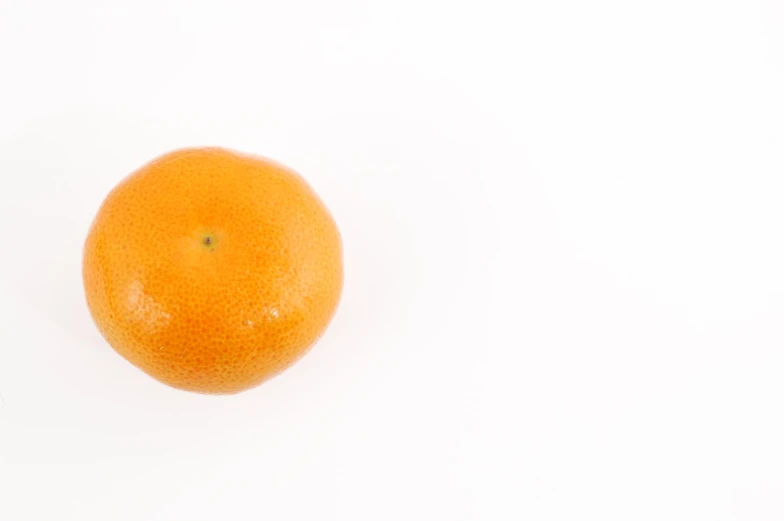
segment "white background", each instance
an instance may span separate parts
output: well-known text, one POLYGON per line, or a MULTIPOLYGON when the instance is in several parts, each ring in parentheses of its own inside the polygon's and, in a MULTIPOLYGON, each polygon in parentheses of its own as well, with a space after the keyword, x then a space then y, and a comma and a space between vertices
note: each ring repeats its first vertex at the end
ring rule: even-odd
POLYGON ((0 0, 0 521, 259 520, 783 520, 784 516, 784 6, 779 0, 306 1, 174 1, 0 0), (345 240, 346 287, 339 311, 326 336, 300 364, 255 390, 227 398, 177 392, 150 379, 114 353, 96 332, 84 303, 80 267, 83 237, 103 197, 126 174, 168 149, 193 145, 221 145, 274 158, 300 171, 328 203, 345 240))

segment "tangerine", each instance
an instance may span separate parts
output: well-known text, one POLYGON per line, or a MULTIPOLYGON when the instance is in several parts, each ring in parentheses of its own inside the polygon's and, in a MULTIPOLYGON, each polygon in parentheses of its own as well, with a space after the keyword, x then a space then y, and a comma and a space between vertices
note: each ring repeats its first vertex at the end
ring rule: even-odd
POLYGON ((317 195, 298 174, 272 161, 219 148, 191 148, 165 154, 130 175, 108 194, 91 226, 84 248, 83 279, 89 310, 101 334, 120 355, 156 379, 177 388, 202 393, 234 393, 253 387, 295 363, 322 335, 335 312, 341 294, 343 278, 341 238, 335 222, 317 195))

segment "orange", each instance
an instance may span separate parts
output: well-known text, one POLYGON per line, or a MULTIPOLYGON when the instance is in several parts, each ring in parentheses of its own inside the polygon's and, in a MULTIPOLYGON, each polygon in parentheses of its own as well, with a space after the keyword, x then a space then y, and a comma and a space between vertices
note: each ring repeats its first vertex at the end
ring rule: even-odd
POLYGON ((127 177, 107 196, 93 222, 84 246, 83 279, 89 309, 102 335, 118 353, 156 379, 177 388, 204 393, 235 393, 255 386, 291 365, 317 341, 331 320, 340 298, 343 276, 341 239, 335 223, 321 200, 298 174, 272 161, 217 148, 193 148, 167 153, 127 177))

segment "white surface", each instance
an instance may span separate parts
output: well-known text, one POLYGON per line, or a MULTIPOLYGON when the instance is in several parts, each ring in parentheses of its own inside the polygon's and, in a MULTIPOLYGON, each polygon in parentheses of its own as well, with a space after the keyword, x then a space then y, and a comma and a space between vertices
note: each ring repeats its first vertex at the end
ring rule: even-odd
POLYGON ((0 0, 0 497, 0 520, 436 520, 780 520, 784 518, 784 7, 780 0, 536 1, 170 1, 0 0), (205 144, 223 145, 276 158, 303 173, 330 206, 344 234, 347 278, 342 306, 327 335, 299 365, 258 389, 233 397, 207 397, 175 391, 155 382, 116 355, 97 334, 83 301, 79 267, 83 237, 102 198, 126 173, 171 148, 205 144))

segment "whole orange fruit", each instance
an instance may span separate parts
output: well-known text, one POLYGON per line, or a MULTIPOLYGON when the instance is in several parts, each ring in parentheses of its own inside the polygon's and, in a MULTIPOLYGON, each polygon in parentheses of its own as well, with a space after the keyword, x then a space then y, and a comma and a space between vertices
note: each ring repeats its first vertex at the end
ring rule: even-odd
POLYGON ((153 377, 176 388, 205 393, 234 393, 253 387, 291 365, 322 335, 336 310, 342 287, 343 276, 341 239, 335 223, 321 200, 298 174, 274 162, 218 148, 196 148, 172 152, 149 163, 122 181, 105 199, 92 225, 84 246, 83 277, 88 306, 101 334, 118 353, 153 377))

